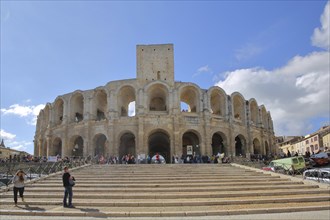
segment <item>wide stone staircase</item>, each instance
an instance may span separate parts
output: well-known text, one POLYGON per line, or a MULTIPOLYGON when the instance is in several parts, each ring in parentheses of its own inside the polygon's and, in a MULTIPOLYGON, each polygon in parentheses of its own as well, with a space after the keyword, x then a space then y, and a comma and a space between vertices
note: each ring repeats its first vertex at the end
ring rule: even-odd
POLYGON ((76 179, 76 185, 73 189, 73 203, 76 208, 64 208, 62 204, 63 190, 61 174, 56 175, 34 183, 27 185, 24 193, 26 202, 24 204, 19 198, 19 207, 14 207, 12 190, 0 194, 0 220, 2 215, 22 215, 27 216, 31 215, 54 216, 90 216, 137 217, 204 216, 286 212, 317 210, 330 210, 330 198, 329 189, 310 184, 305 184, 301 181, 293 181, 289 179, 253 171, 230 165, 218 164, 142 164, 140 165, 94 165, 70 172, 76 179))

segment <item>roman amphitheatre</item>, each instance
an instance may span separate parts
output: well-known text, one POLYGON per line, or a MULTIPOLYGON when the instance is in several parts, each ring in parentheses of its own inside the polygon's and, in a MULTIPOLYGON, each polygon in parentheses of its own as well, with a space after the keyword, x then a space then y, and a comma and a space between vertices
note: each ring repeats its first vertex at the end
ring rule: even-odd
POLYGON ((215 86, 202 90, 196 83, 175 81, 174 76, 174 44, 161 44, 159 45, 136 45, 136 78, 108 82, 106 85, 85 91, 77 90, 67 94, 60 95, 51 103, 47 103, 44 109, 38 115, 34 144, 34 154, 41 156, 70 156, 83 157, 101 155, 105 157, 114 156, 120 157, 126 154, 136 155, 154 155, 157 151, 165 158, 167 163, 172 162, 172 155, 186 155, 192 151, 196 155, 211 155, 224 152, 227 156, 247 156, 251 154, 259 154, 268 155, 275 152, 275 137, 271 115, 264 105, 259 105, 254 98, 247 100, 238 91, 228 95, 222 88, 215 86))

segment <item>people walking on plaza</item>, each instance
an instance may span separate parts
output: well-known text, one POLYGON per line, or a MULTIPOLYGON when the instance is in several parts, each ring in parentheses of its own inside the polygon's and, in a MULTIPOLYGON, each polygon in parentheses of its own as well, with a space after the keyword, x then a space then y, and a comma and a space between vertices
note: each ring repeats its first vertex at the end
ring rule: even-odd
POLYGON ((15 206, 17 206, 17 196, 18 192, 22 200, 22 202, 25 202, 23 193, 24 195, 25 180, 27 180, 27 177, 24 171, 23 170, 19 170, 13 178, 14 187, 13 190, 14 194, 14 198, 15 206))
POLYGON ((65 188, 64 192, 63 207, 74 208, 75 208, 72 204, 73 193, 72 188, 74 185, 75 178, 69 173, 69 169, 68 167, 64 167, 64 173, 62 177, 63 183, 64 188, 65 188), (68 198, 68 202, 67 204, 67 200, 68 198))

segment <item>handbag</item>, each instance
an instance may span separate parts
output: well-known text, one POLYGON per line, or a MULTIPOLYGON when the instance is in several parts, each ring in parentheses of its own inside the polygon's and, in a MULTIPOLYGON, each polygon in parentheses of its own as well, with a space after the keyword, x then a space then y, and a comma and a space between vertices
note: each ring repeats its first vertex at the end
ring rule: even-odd
POLYGON ((75 181, 73 179, 69 178, 69 183, 71 187, 75 186, 75 181))

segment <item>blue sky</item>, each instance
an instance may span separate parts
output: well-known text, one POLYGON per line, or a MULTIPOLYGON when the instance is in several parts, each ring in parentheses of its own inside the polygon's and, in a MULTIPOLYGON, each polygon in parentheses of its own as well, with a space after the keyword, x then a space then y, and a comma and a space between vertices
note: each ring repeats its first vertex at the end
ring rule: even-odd
POLYGON ((264 104, 272 114, 276 135, 305 135, 316 130, 325 123, 329 123, 330 100, 329 93, 329 1, 205 1, 159 2, 139 1, 125 2, 103 1, 5 1, 1 0, 1 138, 5 139, 6 146, 32 153, 35 128, 35 117, 47 102, 53 102, 57 96, 72 92, 78 89, 85 90, 104 85, 109 81, 136 78, 136 45, 174 43, 175 81, 193 82, 205 89, 218 84, 229 94, 235 91, 241 92, 245 99, 256 98, 259 105, 264 104))

